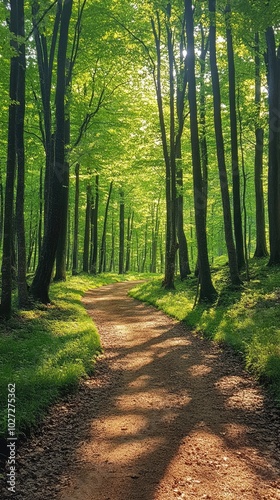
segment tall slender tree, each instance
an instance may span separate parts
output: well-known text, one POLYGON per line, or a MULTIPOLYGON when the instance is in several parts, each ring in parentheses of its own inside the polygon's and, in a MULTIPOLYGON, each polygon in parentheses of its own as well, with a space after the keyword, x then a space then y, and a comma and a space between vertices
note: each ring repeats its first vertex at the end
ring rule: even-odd
POLYGON ((91 185, 89 184, 87 185, 86 196, 86 201, 85 222, 84 236, 83 255, 83 271, 88 274, 89 268, 89 257, 90 235, 90 230, 91 210, 92 198, 91 185))
POLYGON ((99 269, 99 273, 105 272, 106 270, 106 242, 107 226, 109 207, 110 202, 113 188, 113 181, 111 181, 110 184, 106 205, 104 217, 103 229, 101 241, 100 254, 99 269))
POLYGON ((10 87, 9 94, 10 98, 8 132, 7 161, 5 196, 4 229, 3 251, 2 262, 2 286, 0 316, 7 319, 11 316, 12 298, 13 257, 14 223, 14 193, 16 170, 17 163, 19 175, 17 199, 17 209, 19 235, 18 247, 21 267, 19 281, 20 301, 20 305, 26 302, 25 247, 23 215, 19 214, 19 208, 23 209, 23 191, 24 187, 20 184, 24 179, 24 148, 23 131, 25 88, 25 50, 24 43, 17 37, 24 36, 24 5, 23 0, 11 0, 10 5, 10 15, 9 26, 11 37, 10 43, 12 51, 10 66, 10 87))
POLYGON ((124 221, 125 208, 124 191, 121 187, 120 191, 119 218, 119 260, 118 273, 120 274, 124 274, 125 269, 124 268, 124 262, 125 240, 125 219, 124 221))
MULTIPOLYGON (((25 81, 26 63, 25 46, 25 42, 20 42, 18 47, 19 55, 18 75, 17 96, 18 104, 16 114, 16 140, 17 162, 17 182, 16 205, 16 220, 17 242, 17 261, 18 267, 17 271, 18 289, 18 301, 19 307, 26 307, 29 303, 26 275, 26 248, 25 225, 24 212, 25 214, 25 205, 24 201, 25 195, 25 147, 24 134, 25 112, 25 81)), ((18 15, 18 34, 24 41, 25 35, 25 25, 24 4, 23 0, 17 1, 18 15)))
POLYGON ((66 69, 66 76, 65 91, 67 99, 66 98, 65 121, 65 153, 66 151, 65 167, 63 173, 62 209, 61 214, 61 224, 58 244, 56 254, 56 272, 54 277, 54 281, 66 281, 66 261, 68 216, 69 210, 69 178, 70 172, 69 163, 67 158, 70 148, 70 104, 71 86, 73 75, 73 71, 77 57, 79 48, 81 33, 81 22, 86 0, 83 1, 78 3, 78 13, 75 27, 70 59, 67 57, 66 69))
POLYGON ((33 30, 35 42, 40 83, 40 88, 43 111, 43 117, 41 125, 41 131, 46 155, 45 164, 44 189, 44 225, 46 225, 48 214, 52 167, 54 160, 54 147, 53 124, 52 101, 51 97, 54 73, 55 54, 57 49, 57 44, 63 4, 63 0, 59 0, 53 3, 52 7, 56 6, 56 11, 53 26, 51 40, 48 48, 47 38, 44 30, 40 30, 40 19, 44 18, 44 14, 40 17, 40 4, 37 0, 33 0, 32 5, 32 10, 33 30))
POLYGON ((216 42, 216 0, 209 0, 210 26, 209 36, 210 48, 210 62, 212 82, 214 109, 214 120, 217 156, 220 184, 223 208, 224 226, 226 244, 229 262, 230 275, 232 284, 236 285, 240 285, 241 283, 239 276, 236 252, 233 238, 231 213, 227 174, 225 158, 224 141, 222 128, 221 109, 221 98, 219 76, 217 63, 216 42))
POLYGON ((263 176, 263 163, 264 141, 264 130, 260 122, 261 106, 261 80, 260 57, 260 37, 258 31, 255 35, 255 105, 256 107, 255 118, 255 173, 254 177, 255 183, 256 213, 256 247, 254 257, 265 257, 268 255, 265 231, 265 206, 264 201, 263 176))
POLYGON ((34 299, 46 303, 50 302, 49 295, 49 289, 57 248, 61 225, 62 198, 64 170, 68 168, 66 163, 65 140, 65 108, 66 86, 66 62, 69 28, 72 11, 73 0, 64 0, 60 19, 59 40, 57 58, 57 75, 56 88, 55 111, 55 135, 54 142, 55 160, 52 166, 48 212, 44 237, 38 265, 30 290, 30 292, 34 299))
POLYGON ((91 246, 90 267, 90 272, 95 275, 97 274, 98 246, 98 226, 99 204, 99 174, 95 174, 95 181, 94 196, 91 211, 91 223, 92 227, 91 236, 91 246))
POLYGON ((280 133, 280 86, 279 82, 280 70, 280 64, 279 51, 276 46, 275 36, 273 27, 268 27, 266 31, 267 54, 268 70, 269 102, 269 159, 268 182, 268 203, 269 225, 270 256, 269 265, 280 265, 280 157, 279 153, 280 133))
POLYGON ((230 115, 231 150, 232 183, 233 197, 233 208, 234 230, 238 268, 240 269, 245 265, 243 238, 241 207, 239 163, 238 138, 237 122, 236 99, 236 85, 234 53, 231 18, 231 2, 228 0, 225 11, 226 27, 227 56, 228 60, 228 71, 229 93, 230 115))
POLYGON ((206 196, 203 190, 203 182, 201 168, 201 160, 199 144, 198 117, 196 87, 195 64, 194 31, 192 0, 185 0, 186 21, 187 43, 188 65, 188 93, 190 112, 191 143, 192 149, 193 176, 194 194, 195 217, 198 252, 198 256, 200 289, 199 301, 205 301, 213 302, 216 296, 216 291, 212 283, 208 255, 206 229, 206 196))
POLYGON ((74 217, 74 229, 73 244, 72 267, 72 275, 78 275, 78 247, 79 225, 79 208, 80 186, 80 166, 78 162, 75 167, 75 194, 74 217))

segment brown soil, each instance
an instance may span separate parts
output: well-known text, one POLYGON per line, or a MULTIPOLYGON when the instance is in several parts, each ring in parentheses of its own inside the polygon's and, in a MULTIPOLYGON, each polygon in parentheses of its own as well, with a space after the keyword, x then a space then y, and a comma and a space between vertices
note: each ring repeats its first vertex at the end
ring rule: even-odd
MULTIPOLYGON (((279 412, 254 380, 243 370, 240 360, 228 349, 222 349, 211 342, 191 333, 186 327, 153 308, 125 296, 134 283, 121 283, 107 286, 87 293, 84 302, 98 327, 105 352, 97 362, 95 375, 81 384, 78 392, 53 408, 38 433, 18 449, 17 493, 11 497, 26 500, 48 499, 67 500, 170 500, 174 499, 251 500, 280 500, 279 412)), ((2 499, 10 497, 4 491, 2 499)))

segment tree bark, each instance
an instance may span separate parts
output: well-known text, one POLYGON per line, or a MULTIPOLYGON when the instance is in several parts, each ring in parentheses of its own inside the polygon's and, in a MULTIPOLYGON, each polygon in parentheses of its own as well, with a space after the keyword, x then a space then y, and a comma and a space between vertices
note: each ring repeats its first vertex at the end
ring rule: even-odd
POLYGON ((45 34, 39 31, 37 23, 38 12, 40 6, 38 0, 33 0, 32 7, 32 14, 38 66, 40 82, 41 96, 43 111, 44 134, 42 138, 44 143, 46 156, 45 167, 44 192, 44 231, 46 228, 50 199, 51 181, 54 158, 54 139, 52 131, 52 122, 53 120, 51 106, 51 95, 53 72, 54 61, 62 13, 63 0, 58 0, 56 13, 54 22, 49 52, 45 34))
POLYGON ((259 33, 255 33, 255 104, 256 108, 255 131, 256 142, 255 147, 255 177, 254 175, 255 185, 256 211, 256 247, 254 255, 255 258, 259 258, 268 256, 268 252, 267 247, 265 231, 265 212, 264 197, 262 175, 263 177, 263 161, 264 139, 264 131, 260 124, 261 98, 261 82, 260 59, 260 48, 259 33))
POLYGON ((177 186, 179 190, 177 193, 176 221, 178 242, 179 258, 179 263, 180 277, 182 281, 188 277, 191 273, 189 262, 189 256, 187 239, 185 234, 184 227, 183 197, 182 193, 183 187, 183 171, 180 167, 177 171, 177 186))
POLYGON ((233 237, 230 204, 226 166, 225 159, 224 142, 222 129, 221 108, 221 101, 219 77, 217 64, 216 45, 216 0, 209 0, 210 24, 209 40, 210 42, 210 61, 214 106, 214 119, 216 142, 217 156, 221 191, 223 210, 225 237, 229 262, 230 275, 232 284, 237 286, 241 284, 239 276, 236 252, 233 237))
MULTIPOLYGON (((17 99, 18 103, 16 111, 16 140, 17 162, 17 183, 16 206, 16 219, 17 241, 18 271, 17 275, 18 287, 18 302, 19 308, 26 308, 29 304, 28 291, 26 277, 26 248, 24 211, 25 179, 25 155, 24 132, 25 106, 25 73, 26 69, 25 46, 23 42, 18 48, 18 70, 17 99)), ((24 38, 25 34, 24 17, 24 0, 18 0, 17 4, 18 14, 18 35, 24 38)))
POLYGON ((124 192, 121 188, 120 193, 120 203, 119 224, 119 266, 118 273, 120 274, 124 274, 124 192))
POLYGON ((234 53, 231 23, 231 8, 230 1, 228 1, 225 12, 226 22, 226 35, 227 47, 228 69, 229 94, 230 112, 231 149, 232 182, 233 198, 234 231, 236 248, 236 253, 238 268, 241 269, 245 264, 242 223, 241 207, 240 184, 239 159, 238 148, 237 114, 236 107, 236 93, 235 70, 234 53))
MULTIPOLYGON (((160 200, 158 200, 152 209, 152 220, 153 224, 152 233, 152 240, 151 255, 151 259, 150 272, 152 273, 156 273, 157 271, 157 253, 158 249, 159 229, 160 225, 159 212, 159 208, 160 200)), ((138 263, 138 258, 137 261, 138 263)))
MULTIPOLYGON (((14 232, 13 221, 14 195, 14 191, 17 155, 16 150, 16 127, 17 91, 19 72, 19 54, 11 56, 10 69, 10 86, 9 95, 10 99, 8 125, 7 167, 6 171, 5 200, 3 249, 2 262, 2 285, 0 315, 2 318, 9 319, 11 315, 12 299, 12 253, 14 232)), ((15 35, 18 35, 18 19, 17 0, 10 0, 10 32, 13 38, 10 43, 13 51, 18 51, 18 43, 13 39, 15 35)))
POLYGON ((66 58, 69 26, 71 17, 73 0, 65 0, 62 9, 58 50, 57 59, 57 72, 56 95, 55 105, 56 121, 55 144, 55 161, 51 175, 51 181, 50 200, 45 232, 38 266, 31 287, 30 292, 34 299, 46 303, 50 302, 49 295, 49 288, 56 254, 61 226, 61 219, 64 171, 69 168, 66 163, 65 152, 65 100, 66 58))
POLYGON ((111 242, 111 254, 110 259, 109 272, 115 271, 115 230, 114 217, 112 217, 112 223, 111 242))
POLYGON ((40 171, 39 190, 39 211, 38 230, 38 236, 37 234, 38 242, 38 252, 39 256, 41 252, 42 240, 43 220, 43 168, 41 165, 40 171))
POLYGON ((144 244, 142 261, 141 266, 140 272, 144 273, 145 271, 146 262, 147 258, 148 242, 148 220, 146 220, 145 230, 144 237, 144 244))
POLYGON ((208 152, 207 139, 206 116, 206 105, 205 82, 205 74, 206 70, 205 66, 205 62, 208 49, 208 39, 205 43, 205 36, 202 25, 201 27, 201 50, 199 59, 200 69, 200 80, 199 103, 200 108, 199 111, 199 137, 201 156, 202 171, 203 185, 203 191, 205 196, 206 204, 205 211, 206 209, 206 217, 207 215, 208 184, 208 152))
POLYGON ((191 273, 189 262, 188 244, 184 229, 184 213, 183 190, 183 170, 181 164, 182 155, 181 146, 181 141, 185 120, 185 110, 187 79, 187 59, 184 53, 185 44, 184 43, 184 33, 181 34, 180 49, 180 68, 176 69, 176 82, 177 86, 176 93, 176 101, 177 121, 178 123, 175 144, 176 166, 177 197, 176 204, 176 224, 178 243, 180 279, 182 280, 186 279, 191 273))
POLYGON ((83 259, 83 272, 88 273, 89 269, 89 257, 90 233, 91 211, 92 195, 91 191, 91 187, 89 184, 87 187, 87 199, 86 206, 85 223, 84 238, 83 259))
POLYGON ((67 235, 68 213, 69 189, 69 163, 67 160, 67 151, 69 147, 70 141, 70 125, 69 108, 69 104, 67 104, 67 117, 65 121, 64 127, 65 133, 64 145, 65 149, 65 158, 64 167, 62 175, 63 178, 62 183, 61 213, 60 231, 56 253, 56 270, 54 278, 54 281, 66 281, 66 265, 67 235))
POLYGON ((99 273, 105 272, 105 267, 106 261, 105 263, 106 247, 106 240, 107 226, 109 207, 110 202, 113 186, 113 181, 111 181, 110 185, 106 204, 104 217, 103 230, 101 242, 100 254, 99 273))
POLYGON ((72 266, 72 275, 74 276, 78 274, 78 251, 79 247, 78 243, 79 229, 79 208, 80 182, 79 175, 80 167, 79 163, 77 163, 75 169, 75 197, 74 220, 74 228, 73 243, 72 266))
POLYGON ((187 43, 188 65, 188 84, 189 82, 188 94, 190 110, 191 143, 192 149, 193 175, 195 215, 199 268, 199 273, 200 291, 199 300, 213 302, 216 297, 216 291, 212 283, 208 255, 206 229, 206 198, 203 189, 203 182, 201 168, 201 163, 199 141, 198 120, 195 71, 194 29, 193 17, 192 0, 185 0, 186 21, 187 43))
POLYGON ((4 221, 4 192, 3 183, 2 170, 0 170, 0 249, 2 246, 3 233, 4 221))
POLYGON ((99 175, 95 175, 95 188, 94 205, 92 208, 92 239, 90 271, 93 275, 97 275, 97 269, 98 247, 98 223, 99 201, 99 175))
MULTIPOLYGON (((167 289, 174 289, 175 263, 175 257, 177 248, 176 243, 176 219, 175 215, 176 193, 176 173, 174 125, 174 97, 173 64, 172 41, 172 35, 168 26, 167 27, 169 70, 169 86, 170 100, 169 104, 170 114, 170 138, 173 144, 172 146, 173 150, 169 154, 163 104, 162 91, 161 68, 162 63, 161 59, 161 41, 160 37, 161 29, 159 15, 157 12, 157 29, 154 21, 151 20, 156 49, 157 59, 157 69, 154 75, 154 80, 156 91, 160 126, 162 143, 164 162, 165 160, 165 181, 166 203, 166 226, 165 259, 165 274, 163 282, 163 286, 167 289)), ((170 11, 170 3, 168 8, 170 11)))
POLYGON ((134 213, 132 212, 128 219, 127 230, 127 241, 126 254, 125 271, 126 273, 129 272, 130 268, 131 254, 131 244, 133 231, 133 227, 134 213))
POLYGON ((277 52, 273 28, 269 27, 266 32, 268 67, 269 101, 269 156, 268 179, 268 203, 269 225, 270 256, 269 265, 280 265, 280 172, 280 152, 279 148, 280 136, 280 97, 279 93, 280 87, 279 83, 280 69, 280 63, 279 50, 277 52))
POLYGON ((169 130, 170 174, 170 240, 166 255, 166 267, 164 283, 164 287, 167 289, 174 289, 175 266, 176 254, 178 247, 176 235, 176 207, 177 203, 176 180, 176 148, 175 125, 175 105, 174 62, 173 37, 170 25, 169 26, 171 15, 171 5, 170 1, 167 5, 167 24, 166 22, 167 36, 168 59, 169 67, 169 98, 170 120, 169 130))

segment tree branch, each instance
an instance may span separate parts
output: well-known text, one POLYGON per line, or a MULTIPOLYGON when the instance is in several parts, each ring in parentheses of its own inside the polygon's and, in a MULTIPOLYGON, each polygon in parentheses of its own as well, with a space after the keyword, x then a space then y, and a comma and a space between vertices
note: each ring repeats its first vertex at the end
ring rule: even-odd
POLYGON ((33 27, 29 34, 28 35, 25 40, 27 42, 34 32, 38 27, 48 13, 55 5, 58 1, 59 0, 54 0, 54 1, 44 12, 37 22, 33 27))

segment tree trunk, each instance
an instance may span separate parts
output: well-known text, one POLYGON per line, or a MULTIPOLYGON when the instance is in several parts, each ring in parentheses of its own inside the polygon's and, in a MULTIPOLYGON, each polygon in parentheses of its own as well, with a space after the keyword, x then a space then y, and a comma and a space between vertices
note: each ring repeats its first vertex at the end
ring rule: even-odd
POLYGON ((71 216, 69 208, 68 210, 67 229, 67 239, 66 258, 66 271, 68 272, 70 268, 71 262, 70 264, 71 258, 71 236, 73 229, 73 225, 71 222, 71 216))
POLYGON ((159 214, 159 207, 160 201, 159 199, 154 208, 153 206, 153 220, 152 237, 151 258, 150 272, 152 273, 156 273, 157 271, 157 253, 158 247, 159 229, 160 225, 159 214))
POLYGON ((0 172, 0 249, 2 246, 3 233, 4 223, 4 190, 3 186, 2 169, 0 172))
POLYGON ((183 197, 182 193, 183 187, 183 171, 180 167, 177 171, 177 187, 179 188, 179 192, 177 194, 176 220, 178 242, 179 258, 180 279, 183 280, 187 278, 191 273, 189 262, 189 256, 187 239, 185 234, 184 227, 183 204, 183 197))
POLYGON ((167 5, 167 14, 168 18, 167 27, 167 44, 168 52, 169 74, 169 98, 170 120, 169 130, 170 172, 170 198, 169 202, 170 208, 170 218, 169 222, 170 224, 169 228, 170 234, 169 246, 166 253, 166 264, 164 286, 167 289, 174 289, 175 265, 176 253, 178 246, 176 238, 176 207, 177 203, 176 180, 176 155, 175 120, 175 97, 174 74, 175 69, 174 64, 173 35, 169 23, 171 16, 171 4, 170 1, 167 5))
MULTIPOLYGON (((171 115, 170 118, 170 138, 172 141, 172 151, 169 156, 168 148, 162 94, 161 67, 161 41, 160 37, 161 29, 159 16, 157 12, 157 29, 153 20, 151 20, 156 49, 157 59, 157 71, 154 80, 156 90, 159 118, 164 159, 165 163, 166 217, 165 270, 165 276, 163 282, 163 286, 167 289, 174 289, 175 261, 176 249, 176 219, 175 215, 176 193, 176 174, 174 124, 174 84, 173 67, 174 65, 172 49, 172 35, 168 26, 167 28, 169 63, 169 85, 170 103, 169 107, 171 115), (171 159, 172 153, 174 158, 171 159), (173 187, 173 180, 175 183, 173 187)), ((170 3, 168 7, 170 11, 170 3)))
POLYGON ((65 161, 65 99, 66 59, 69 26, 71 17, 73 0, 65 0, 61 16, 60 33, 57 60, 57 73, 56 96, 55 106, 56 114, 55 151, 55 161, 51 176, 51 181, 50 200, 46 225, 46 229, 43 241, 39 262, 30 291, 34 299, 46 303, 50 302, 49 295, 49 287, 56 254, 61 226, 61 219, 64 171, 69 168, 65 161))
POLYGON ((79 171, 80 167, 79 163, 77 163, 75 169, 75 197, 74 220, 74 228, 73 245, 72 268, 72 275, 74 276, 78 274, 78 252, 79 246, 78 247, 79 226, 79 198, 80 190, 79 186, 80 182, 79 175, 79 171))
POLYGON ((132 239, 133 227, 134 213, 132 212, 128 219, 127 232, 127 241, 126 256, 125 271, 126 273, 129 272, 130 268, 131 252, 131 243, 132 239))
POLYGON ((105 209, 104 220, 102 237, 101 241, 100 256, 99 269, 99 273, 105 272, 105 266, 106 246, 106 242, 107 224, 109 208, 113 185, 113 181, 111 181, 107 200, 105 209))
POLYGON ((205 37, 203 28, 201 25, 201 51, 199 59, 200 69, 200 80, 199 103, 200 108, 199 113, 199 122, 200 128, 199 133, 199 137, 201 156, 202 171, 203 185, 203 190, 205 197, 205 201, 206 205, 205 208, 207 217, 208 184, 208 153, 207 140, 206 117, 206 105, 205 82, 205 71, 206 73, 205 64, 206 56, 208 49, 208 39, 205 43, 205 37))
POLYGON ((241 269, 245 264, 243 240, 242 221, 241 211, 240 180, 239 166, 238 143, 237 118, 236 105, 236 94, 235 71, 234 54, 231 24, 231 9, 230 2, 228 1, 225 12, 226 20, 226 34, 227 46, 228 68, 229 93, 230 113, 231 146, 232 183, 233 197, 234 230, 236 247, 236 253, 238 268, 241 269))
POLYGON ((280 265, 280 172, 280 154, 279 150, 280 134, 280 105, 279 88, 280 64, 279 49, 277 53, 273 28, 269 27, 266 32, 268 67, 269 99, 269 156, 268 179, 268 203, 269 225, 270 255, 269 265, 280 265))
POLYGON ((244 217, 244 252, 246 272, 246 278, 248 282, 250 280, 249 267, 249 259, 247 241, 247 208, 246 204, 247 184, 247 178, 245 166, 245 154, 243 144, 243 132, 242 117, 240 107, 240 94, 238 89, 237 103, 238 109, 239 133, 239 138, 241 157, 241 162, 243 181, 243 194, 242 198, 243 202, 242 205, 244 217))
POLYGON ((223 210, 225 237, 229 262, 230 275, 232 284, 237 286, 241 284, 241 281, 239 277, 237 260, 235 247, 233 238, 231 213, 226 166, 225 159, 224 142, 222 129, 221 108, 221 101, 219 77, 217 64, 216 45, 216 22, 215 18, 216 10, 216 0, 209 0, 209 9, 211 22, 209 34, 210 48, 210 60, 212 83, 214 106, 214 120, 216 140, 217 156, 221 191, 223 210))
POLYGON ((189 92, 188 92, 190 111, 191 144, 192 148, 193 175, 195 215, 199 268, 200 291, 199 300, 213 302, 216 296, 216 292, 212 282, 209 263, 207 246, 206 225, 206 202, 205 193, 203 193, 203 183, 201 169, 201 164, 199 142, 198 121, 197 102, 196 89, 195 66, 194 35, 194 28, 193 17, 192 0, 185 0, 186 23, 187 39, 188 69, 189 92))
MULTIPOLYGON (((54 278, 55 281, 66 281, 66 263, 67 259, 66 255, 67 249, 67 226, 69 207, 69 162, 65 163, 63 184, 62 211, 61 226, 56 258, 56 274, 54 278)), ((68 94, 71 94, 71 86, 73 71, 78 51, 81 31, 81 19, 86 0, 79 6, 78 16, 75 27, 75 32, 72 45, 71 56, 67 61, 67 70, 65 86, 68 94)), ((70 99, 68 98, 65 105, 66 107, 65 136, 65 148, 69 150, 70 142, 70 99)), ((96 269, 97 265, 95 261, 94 265, 94 274, 96 274, 96 269)), ((94 260, 98 257, 94 255, 94 260)))
POLYGON ((84 272, 88 273, 89 269, 89 256, 90 236, 91 210, 92 196, 91 191, 91 187, 89 184, 87 187, 87 199, 86 206, 85 223, 84 238, 83 259, 83 272, 84 272))
POLYGON ((120 274, 124 274, 124 192, 121 188, 120 193, 120 203, 119 224, 119 266, 118 273, 120 274))
POLYGON ((176 169, 177 195, 176 206, 176 224, 178 243, 180 276, 181 280, 186 279, 191 272, 189 262, 189 257, 188 246, 184 228, 184 214, 183 191, 183 170, 181 164, 182 155, 181 148, 181 139, 184 127, 185 117, 185 110, 187 78, 187 60, 184 52, 184 36, 181 36, 180 47, 180 66, 177 70, 178 74, 176 80, 177 87, 176 92, 176 101, 177 121, 178 125, 175 143, 176 169))
POLYGON ((38 236, 37 234, 38 242, 38 253, 40 256, 42 243, 42 238, 43 218, 43 168, 41 165, 40 172, 39 191, 39 211, 38 230, 38 236))
POLYGON ((112 216, 112 224, 111 243, 111 254, 110 261, 109 272, 115 271, 115 230, 114 219, 112 216))
MULTIPOLYGON (((27 307, 29 303, 28 291, 26 277, 26 250, 25 231, 24 212, 25 176, 25 157, 24 134, 25 104, 25 73, 26 69, 25 48, 24 42, 19 49, 17 96, 18 103, 16 113, 16 138, 17 160, 17 185, 16 208, 17 251, 18 257, 18 302, 19 308, 27 307)), ((25 35, 24 18, 24 0, 18 0, 17 4, 18 14, 18 33, 23 39, 25 35)))
POLYGON ((92 209, 92 248, 91 257, 90 272, 94 275, 98 274, 97 273, 97 269, 98 247, 98 223, 99 201, 99 175, 95 175, 95 190, 94 205, 92 209))
POLYGON ((46 156, 45 167, 44 192, 44 225, 46 229, 50 199, 51 182, 54 159, 54 138, 52 132, 51 90, 52 86, 53 68, 62 12, 62 0, 57 1, 57 8, 53 28, 49 52, 48 51, 48 46, 45 34, 38 29, 38 13, 40 5, 38 1, 34 0, 32 4, 32 17, 34 29, 34 36, 36 47, 37 58, 40 82, 41 96, 43 111, 43 124, 44 122, 43 138, 46 156))
MULTIPOLYGON (((10 68, 10 89, 9 93, 10 99, 9 111, 8 132, 7 163, 6 177, 5 196, 4 227, 3 252, 2 261, 2 286, 1 301, 0 316, 6 319, 10 318, 11 314, 12 290, 12 264, 13 228, 14 187, 15 183, 16 163, 16 123, 17 93, 19 62, 19 57, 17 53, 11 57, 10 68)), ((17 0, 10 0, 10 32, 13 37, 18 34, 18 21, 17 0)), ((13 51, 18 49, 17 42, 12 38, 10 43, 13 51)))
POLYGON ((145 272, 145 268, 147 256, 148 242, 148 219, 146 222, 144 237, 144 245, 142 261, 141 268, 141 272, 143 273, 145 272))
MULTIPOLYGON (((61 206, 61 218, 59 238, 57 247, 56 256, 56 270, 54 278, 54 281, 66 281, 66 257, 68 217, 69 186, 69 163, 65 157, 65 167, 62 174, 63 178, 61 206)), ((65 156, 67 156, 67 149, 69 148, 70 140, 70 127, 69 108, 69 104, 67 104, 67 117, 65 121, 65 143, 64 141, 65 149, 65 156)))
POLYGON ((256 211, 256 247, 254 257, 259 258, 268 256, 265 231, 265 210, 264 201, 263 182, 262 178, 263 174, 263 161, 264 139, 264 131, 260 124, 261 98, 261 83, 260 60, 260 54, 259 33, 255 33, 255 103, 256 109, 255 132, 256 141, 255 148, 255 177, 254 175, 255 185, 256 211))

